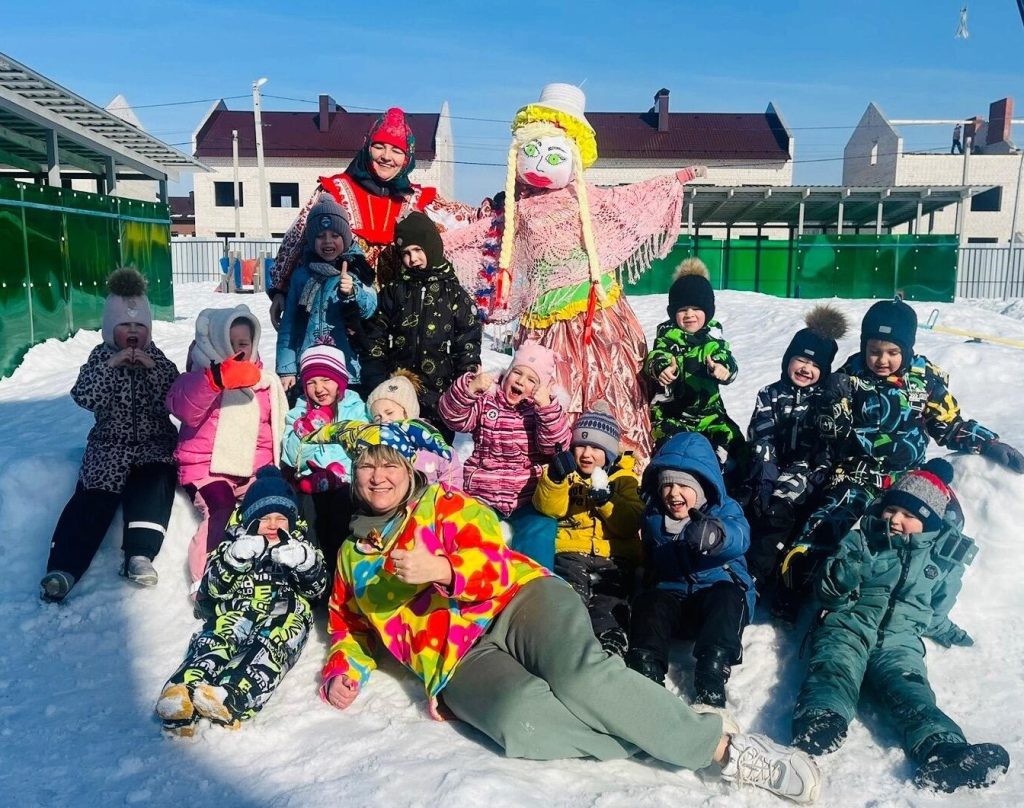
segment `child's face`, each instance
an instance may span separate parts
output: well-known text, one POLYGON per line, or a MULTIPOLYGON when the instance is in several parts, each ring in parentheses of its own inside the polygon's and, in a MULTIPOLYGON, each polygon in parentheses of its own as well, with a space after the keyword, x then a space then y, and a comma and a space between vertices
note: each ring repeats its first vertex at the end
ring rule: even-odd
POLYGON ((899 506, 887 506, 882 513, 882 518, 890 522, 890 532, 905 535, 924 532, 924 527, 923 522, 911 512, 899 506))
POLYGON ((325 377, 310 377, 304 384, 304 389, 307 400, 321 407, 335 404, 339 397, 339 385, 335 380, 325 377))
POLYGON ((373 402, 369 409, 371 418, 378 423, 385 424, 400 420, 407 420, 407 414, 405 409, 395 402, 389 399, 378 399, 373 402))
POLYGON ((316 238, 314 244, 314 249, 317 255, 327 263, 331 263, 343 253, 344 249, 344 241, 342 235, 334 231, 326 230, 320 233, 316 238))
POLYGON ((706 316, 703 310, 697 307, 691 306, 687 306, 677 310, 675 317, 676 325, 689 333, 695 333, 701 329, 706 323, 706 316))
POLYGON ((113 337, 115 345, 118 349, 133 348, 138 348, 144 346, 148 340, 149 329, 144 324, 138 323, 121 323, 114 327, 113 332, 113 337))
POLYGON ((689 487, 676 482, 661 486, 660 491, 661 501, 666 513, 673 519, 682 519, 687 517, 690 509, 696 506, 696 492, 689 487))
POLYGON ((287 534, 288 530, 288 518, 283 514, 277 512, 273 512, 262 517, 259 522, 258 534, 266 538, 268 545, 275 545, 281 541, 277 531, 284 530, 287 534))
POLYGON ((233 354, 234 355, 242 354, 241 361, 249 361, 253 353, 253 344, 251 328, 248 324, 242 323, 231 326, 229 333, 229 339, 233 354))
POLYGON ((881 377, 891 376, 897 373, 902 363, 902 350, 896 343, 875 339, 867 340, 865 348, 865 362, 868 369, 873 373, 881 377))
POLYGON ((540 384, 540 380, 537 374, 527 366, 520 365, 512 368, 505 374, 502 383, 502 390, 508 403, 513 406, 524 400, 532 398, 540 384))
POLYGON ((420 246, 413 245, 402 248, 402 261, 404 266, 409 269, 429 269, 429 264, 425 252, 420 246))
POLYGON ((599 448, 587 445, 576 445, 572 449, 578 469, 583 476, 590 476, 595 469, 603 468, 606 462, 606 454, 604 450, 599 448))
POLYGON ((795 386, 803 388, 814 384, 819 381, 821 374, 820 368, 811 360, 805 357, 796 356, 791 358, 787 370, 788 376, 790 380, 795 386))

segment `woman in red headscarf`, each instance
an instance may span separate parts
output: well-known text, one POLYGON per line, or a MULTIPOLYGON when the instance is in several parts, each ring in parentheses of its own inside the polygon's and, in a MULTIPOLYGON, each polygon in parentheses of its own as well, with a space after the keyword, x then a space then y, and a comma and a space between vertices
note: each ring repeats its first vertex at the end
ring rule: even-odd
POLYGON ((291 274, 300 262, 305 244, 305 224, 308 213, 324 193, 329 194, 346 209, 353 233, 371 266, 381 275, 387 276, 400 265, 400 257, 389 248, 394 240, 394 224, 413 210, 424 212, 444 230, 477 218, 476 209, 440 198, 436 188, 419 186, 410 182, 409 176, 415 165, 415 138, 401 108, 390 108, 371 126, 361 149, 343 173, 319 177, 319 185, 285 235, 272 270, 272 285, 268 292, 272 299, 271 316, 274 327, 278 326, 291 274))

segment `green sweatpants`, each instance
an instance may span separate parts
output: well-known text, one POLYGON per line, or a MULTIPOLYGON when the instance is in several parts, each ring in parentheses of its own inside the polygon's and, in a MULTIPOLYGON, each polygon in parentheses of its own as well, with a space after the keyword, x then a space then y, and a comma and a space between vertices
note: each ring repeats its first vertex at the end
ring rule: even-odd
POLYGON ((588 614, 575 590, 558 578, 532 580, 520 591, 461 662, 443 692, 443 700, 453 713, 500 744, 508 756, 544 760, 589 756, 601 760, 625 758, 640 750, 664 762, 694 770, 708 767, 722 735, 722 718, 715 714, 698 714, 671 692, 626 667, 620 657, 606 654, 594 635, 588 614))

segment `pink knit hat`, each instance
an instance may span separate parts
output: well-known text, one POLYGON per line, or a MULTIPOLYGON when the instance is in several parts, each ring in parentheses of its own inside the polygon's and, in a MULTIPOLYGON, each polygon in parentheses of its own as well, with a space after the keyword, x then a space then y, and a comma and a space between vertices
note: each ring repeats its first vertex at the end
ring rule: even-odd
POLYGON ((527 367, 537 374, 541 385, 549 385, 553 382, 555 374, 555 355, 552 350, 535 341, 525 341, 516 351, 511 362, 510 369, 520 366, 527 367))
POLYGON ((301 356, 299 365, 300 373, 300 378, 303 388, 309 379, 317 377, 324 377, 335 381, 339 388, 339 396, 343 396, 347 389, 349 377, 344 355, 338 348, 327 345, 318 345, 308 348, 301 356))

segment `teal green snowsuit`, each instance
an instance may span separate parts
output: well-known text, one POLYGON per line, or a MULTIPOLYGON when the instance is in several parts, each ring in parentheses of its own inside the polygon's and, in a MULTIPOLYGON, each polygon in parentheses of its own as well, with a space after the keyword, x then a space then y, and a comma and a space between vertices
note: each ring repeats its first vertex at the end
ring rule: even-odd
POLYGON ((851 722, 861 693, 877 702, 881 713, 902 733, 905 752, 919 762, 937 742, 966 742, 960 727, 939 709, 928 681, 922 636, 940 636, 952 627, 947 615, 960 589, 963 571, 978 551, 974 542, 948 521, 940 531, 903 536, 889 533, 887 521, 880 518, 881 506, 876 501, 858 528, 847 534, 836 552, 827 560, 817 590, 824 609, 814 630, 811 661, 794 710, 794 721, 811 712, 829 709, 851 722))

